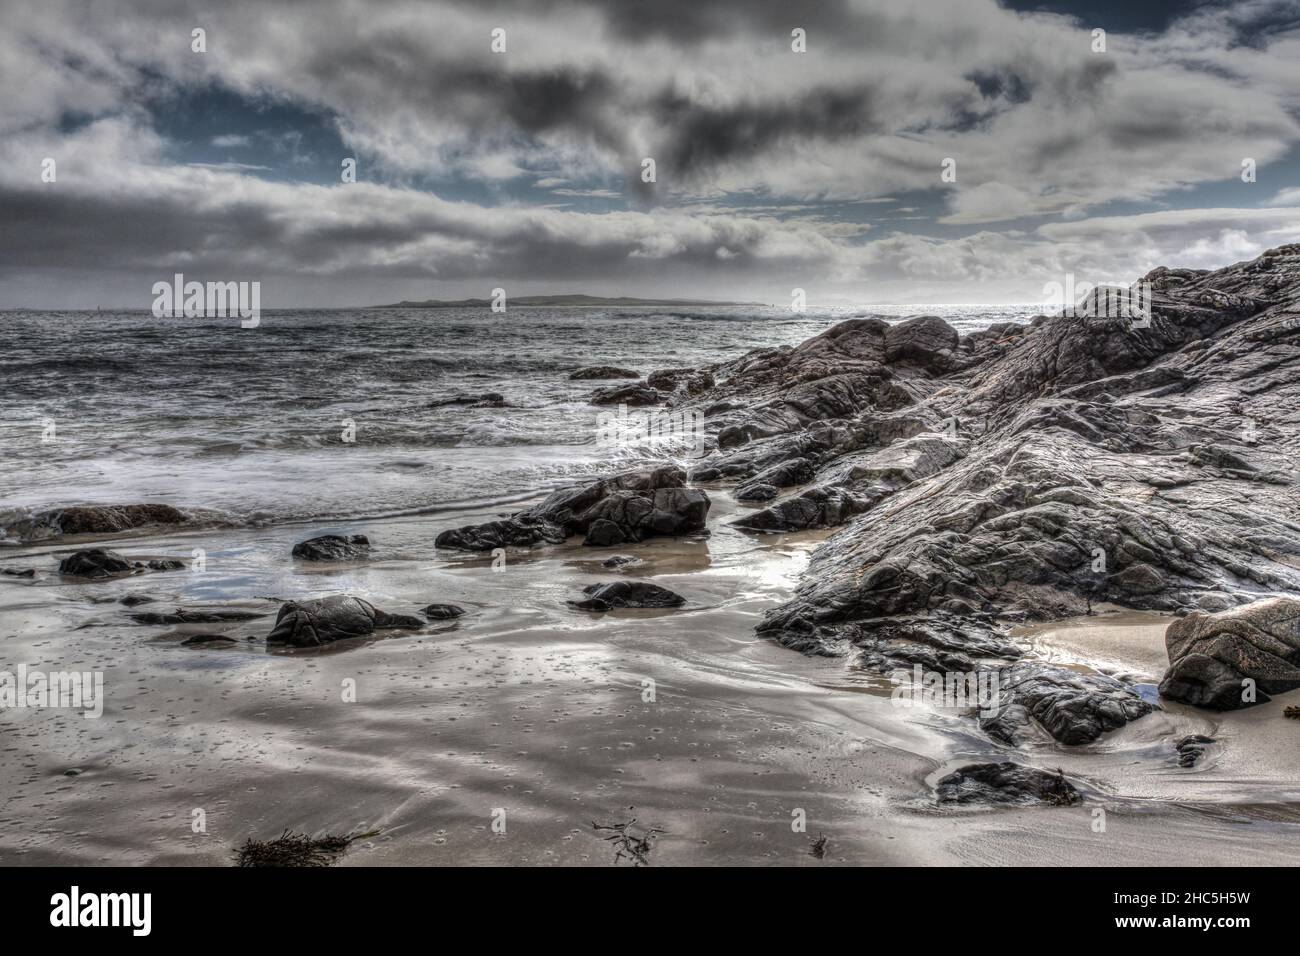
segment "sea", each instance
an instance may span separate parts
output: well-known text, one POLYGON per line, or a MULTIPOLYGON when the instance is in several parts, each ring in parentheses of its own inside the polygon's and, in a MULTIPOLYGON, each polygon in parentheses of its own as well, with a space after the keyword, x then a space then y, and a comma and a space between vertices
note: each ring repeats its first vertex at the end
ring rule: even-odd
POLYGON ((76 504, 163 502, 232 526, 416 515, 526 499, 555 486, 649 458, 654 450, 636 444, 614 449, 597 440, 599 409, 587 401, 593 389, 611 382, 569 381, 568 374, 583 365, 611 364, 648 374, 656 369, 701 366, 738 357, 751 349, 797 344, 845 319, 875 315, 892 322, 914 314, 939 314, 964 333, 1001 321, 1027 322, 1042 306, 938 305, 792 312, 788 307, 598 307, 475 309, 375 309, 266 311, 258 328, 244 329, 236 319, 156 317, 147 312, 0 312, 0 542, 15 543, 11 531, 37 510, 76 504), (504 396, 505 407, 446 406, 445 400, 493 393, 504 396))

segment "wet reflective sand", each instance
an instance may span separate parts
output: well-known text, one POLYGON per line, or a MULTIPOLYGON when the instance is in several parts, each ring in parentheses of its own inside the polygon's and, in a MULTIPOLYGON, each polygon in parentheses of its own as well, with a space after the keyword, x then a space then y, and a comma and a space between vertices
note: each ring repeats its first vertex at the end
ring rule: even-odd
MULTIPOLYGON (((1286 699, 1226 717, 1172 706, 1086 748, 1037 745, 1018 753, 991 743, 959 714, 896 704, 886 679, 851 670, 846 660, 806 658, 753 635, 758 616, 789 593, 822 534, 753 537, 729 530, 725 520, 743 507, 715 492, 711 539, 651 542, 614 552, 569 545, 511 556, 499 571, 487 557, 433 553, 435 532, 491 512, 337 525, 306 525, 118 540, 112 546, 129 555, 207 553, 207 571, 142 575, 104 583, 0 579, 0 669, 102 670, 107 700, 102 718, 91 721, 72 711, 4 710, 0 722, 0 864, 224 864, 247 837, 272 838, 288 827, 308 833, 382 831, 354 845, 340 864, 613 864, 616 848, 591 825, 624 822, 661 829, 647 857, 652 864, 1022 864, 1289 863, 1300 849, 1300 726, 1279 716, 1286 699), (267 597, 300 598, 331 593, 358 594, 387 610, 409 614, 432 602, 457 602, 470 612, 460 619, 314 651, 269 652, 261 641, 274 618, 219 624, 138 624, 128 614, 213 602, 275 613, 267 597), (1071 774, 1089 798, 1079 807, 950 811, 932 806, 931 783, 957 765, 991 759, 1018 759, 1071 774), (653 581, 688 598, 680 611, 579 612, 564 604, 588 584, 622 577, 653 581), (373 561, 312 569, 288 559, 292 543, 323 531, 366 532, 377 547, 373 561), (1220 740, 1194 769, 1178 768, 1171 742, 1196 731, 1220 740), (634 553, 645 563, 615 572, 599 564, 613 553, 634 553), (115 602, 129 593, 157 599, 134 608, 115 602), (809 852, 820 835, 829 838, 824 860, 809 852), (231 638, 184 645, 197 634, 231 638), (207 832, 192 832, 198 810, 207 832)), ((1163 619, 1122 613, 1023 633, 1038 656, 1157 679, 1163 667, 1163 619)), ((0 554, 2 566, 51 570, 75 542, 0 554)))

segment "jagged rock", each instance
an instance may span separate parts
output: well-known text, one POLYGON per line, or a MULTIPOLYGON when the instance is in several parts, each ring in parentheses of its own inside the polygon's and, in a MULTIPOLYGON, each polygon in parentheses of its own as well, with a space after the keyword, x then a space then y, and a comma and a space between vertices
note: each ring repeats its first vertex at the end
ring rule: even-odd
POLYGON ((649 387, 665 392, 682 392, 689 396, 695 396, 715 387, 716 382, 712 373, 706 370, 685 369, 665 369, 656 371, 647 376, 646 383, 649 387))
POLYGON ((602 365, 600 366, 588 366, 577 369, 568 376, 569 380, 595 380, 624 378, 639 379, 640 373, 633 370, 612 366, 602 365))
POLYGON ((605 611, 615 608, 658 608, 677 607, 685 604, 685 598, 667 589, 650 583, 629 581, 617 581, 609 583, 592 585, 582 589, 589 597, 582 601, 568 601, 575 608, 594 611, 605 611))
POLYGON ((412 616, 390 614, 375 607, 365 600, 350 596, 337 595, 321 599, 287 603, 280 608, 274 628, 266 639, 269 644, 286 644, 299 647, 320 646, 344 639, 368 635, 378 629, 393 628, 422 628, 425 622, 412 616))
POLYGON ((954 366, 954 352, 958 345, 959 335, 947 322, 937 316, 918 316, 890 326, 885 333, 885 361, 892 363, 908 362, 916 365, 933 374, 942 374, 954 366))
POLYGON ((779 494, 779 489, 772 485, 759 482, 751 482, 733 492, 735 498, 740 501, 763 501, 775 499, 779 494))
POLYGON ((1061 743, 1072 745, 1091 743, 1102 735, 1152 712, 1155 708, 1118 680, 1102 675, 1090 675, 1039 662, 1020 662, 1002 670, 999 675, 999 706, 990 713, 980 715, 980 727, 993 738, 1012 745, 1018 745, 1031 733, 1035 723, 1061 743))
POLYGON ((370 542, 364 534, 344 536, 330 534, 316 537, 296 544, 292 550, 292 557, 302 560, 313 561, 340 561, 359 558, 368 555, 371 550, 370 542))
POLYGON ((523 512, 513 517, 441 532, 435 539, 435 547, 469 551, 488 551, 508 547, 529 547, 539 544, 561 544, 568 536, 566 529, 550 520, 523 512))
POLYGON ((1055 774, 1009 762, 966 765, 938 781, 936 795, 938 803, 1046 804, 1064 806, 1074 805, 1082 801, 1082 796, 1058 769, 1055 774))
POLYGON ((742 517, 732 522, 734 526, 753 531, 780 532, 835 526, 871 507, 871 501, 840 488, 830 487, 816 487, 780 501, 769 507, 742 517))
POLYGON ((592 405, 616 405, 641 406, 658 405, 667 400, 667 395, 642 383, 638 382, 629 384, 598 389, 591 394, 589 400, 592 405))
POLYGON ((1166 631, 1166 645, 1171 665, 1159 687, 1163 697, 1214 710, 1237 709, 1270 700, 1269 695, 1300 688, 1300 599, 1272 598, 1218 613, 1194 612, 1171 624, 1166 631), (1253 681, 1254 695, 1247 694, 1248 681, 1253 681))
POLYGON ((422 613, 430 620, 442 620, 453 619, 462 616, 465 612, 464 608, 457 605, 446 603, 436 603, 429 605, 422 609, 422 613))
POLYGON ((103 549, 88 549, 77 552, 60 562, 59 573, 78 577, 101 578, 147 570, 162 571, 182 570, 185 566, 184 562, 174 559, 151 559, 147 561, 131 561, 114 551, 103 549))
POLYGON ((502 520, 446 531, 437 536, 435 546, 480 552, 506 546, 525 547, 540 543, 559 543, 576 534, 586 534, 585 545, 604 546, 637 542, 653 536, 703 533, 710 504, 705 492, 685 488, 685 472, 674 466, 662 466, 651 470, 629 472, 599 481, 554 492, 540 504, 502 520))

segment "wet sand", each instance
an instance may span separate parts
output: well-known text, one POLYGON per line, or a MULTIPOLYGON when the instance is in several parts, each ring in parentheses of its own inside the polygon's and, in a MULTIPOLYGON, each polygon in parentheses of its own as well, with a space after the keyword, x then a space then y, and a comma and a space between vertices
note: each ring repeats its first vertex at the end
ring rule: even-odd
MULTIPOLYGON (((758 616, 788 595, 823 533, 754 537, 729 529, 725 521, 744 507, 712 488, 711 539, 654 541, 615 551, 568 545, 511 555, 498 571, 488 557, 434 552, 435 532, 494 512, 116 539, 111 546, 129 556, 208 551, 206 571, 146 574, 108 582, 75 582, 45 572, 33 583, 0 577, 0 668, 102 669, 108 703, 100 720, 58 710, 4 710, 0 723, 0 864, 227 864, 245 838, 273 838, 287 828, 313 833, 381 832, 354 845, 339 865, 613 864, 615 850, 591 824, 635 821, 662 830, 648 856, 651 864, 988 864, 1075 865, 1291 863, 1300 849, 1300 724, 1280 717, 1286 699, 1224 716, 1171 705, 1090 747, 1064 748, 1047 741, 1018 751, 988 742, 967 717, 891 701, 888 680, 848 668, 844 659, 807 658, 754 635, 758 616), (212 602, 275 611, 264 597, 303 598, 333 593, 358 594, 386 610, 409 614, 432 602, 459 603, 470 612, 457 620, 317 650, 269 652, 261 640, 274 620, 179 626, 134 624, 127 614, 212 602), (1077 807, 953 811, 932 805, 932 783, 958 765, 1005 758, 1066 771, 1088 797, 1077 807), (653 581, 688 598, 681 610, 587 613, 565 606, 585 585, 621 577, 653 581), (289 559, 292 543, 322 532, 368 533, 377 550, 369 562, 315 568, 289 559), (1195 768, 1178 768, 1172 742, 1189 733, 1205 733, 1219 740, 1195 768), (612 553, 636 554, 645 563, 616 572, 599 566, 612 553), (182 645, 199 632, 234 637, 231 644, 182 645), (130 593, 158 599, 134 609, 110 602, 130 593), (824 860, 809 851, 820 834, 830 839, 824 860), (206 818, 206 832, 191 831, 196 809, 206 818), (807 819, 804 833, 791 826, 799 809, 807 819)), ((1037 656, 1156 681, 1165 666, 1162 617, 1122 613, 1023 632, 1037 656)), ((78 541, 0 552, 0 566, 50 570, 78 541)))

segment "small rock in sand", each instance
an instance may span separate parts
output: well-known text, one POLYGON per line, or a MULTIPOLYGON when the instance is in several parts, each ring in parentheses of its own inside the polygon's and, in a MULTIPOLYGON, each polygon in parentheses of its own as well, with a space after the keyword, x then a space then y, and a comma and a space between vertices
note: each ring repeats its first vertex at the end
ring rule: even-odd
POLYGON ((466 612, 463 608, 457 605, 446 603, 435 603, 429 605, 422 609, 422 613, 431 620, 444 620, 456 618, 461 616, 466 612))
POLYGON ((368 635, 381 628, 422 628, 425 622, 411 616, 390 614, 375 607, 365 600, 345 595, 336 595, 321 599, 287 603, 280 609, 275 626, 267 638, 267 644, 287 644, 299 647, 321 646, 343 639, 368 635))
POLYGON ((686 603, 684 597, 657 585, 641 582, 620 581, 609 583, 592 585, 583 589, 588 596, 586 600, 568 603, 578 609, 596 611, 605 611, 615 608, 654 608, 677 607, 686 603))
POLYGON ((353 559, 368 555, 372 549, 367 536, 358 534, 346 536, 334 535, 323 535, 296 544, 292 550, 292 556, 297 559, 311 561, 339 561, 353 559))
POLYGON ((939 803, 1009 803, 1018 804, 1041 803, 1066 806, 1081 802, 1083 798, 1059 770, 1053 773, 1009 762, 967 765, 941 779, 937 785, 937 799, 939 803))

